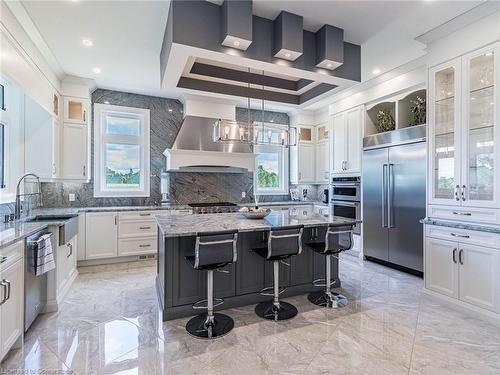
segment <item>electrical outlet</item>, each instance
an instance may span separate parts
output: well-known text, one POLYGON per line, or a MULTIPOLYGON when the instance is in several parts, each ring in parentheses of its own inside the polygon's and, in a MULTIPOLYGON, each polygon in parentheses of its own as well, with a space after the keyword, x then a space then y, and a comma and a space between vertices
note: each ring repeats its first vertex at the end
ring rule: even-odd
POLYGON ((69 200, 70 202, 74 202, 75 200, 75 195, 74 193, 70 193, 69 196, 69 200))
POLYGON ((242 191, 244 192, 241 192, 241 197, 244 198, 246 197, 246 192, 242 191))

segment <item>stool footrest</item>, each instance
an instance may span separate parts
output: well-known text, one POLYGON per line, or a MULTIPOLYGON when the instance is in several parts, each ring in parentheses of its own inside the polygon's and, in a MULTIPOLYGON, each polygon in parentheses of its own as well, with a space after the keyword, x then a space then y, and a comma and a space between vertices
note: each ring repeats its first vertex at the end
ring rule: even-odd
MULTIPOLYGON (((195 302, 192 306, 193 308, 194 309, 207 309, 208 307, 208 300, 206 299, 195 302)), ((217 307, 223 304, 224 302, 224 300, 220 298, 213 298, 214 302, 213 308, 217 307)))
MULTIPOLYGON (((265 293, 265 292, 270 290, 274 290, 274 287, 267 287, 260 290, 259 294, 265 296, 274 296, 274 293, 265 293)), ((278 295, 280 295, 286 291, 288 289, 285 287, 280 287, 279 290, 278 295)))
MULTIPOLYGON (((312 283, 314 287, 325 287, 326 285, 326 278, 321 278, 313 281, 312 283)), ((335 281, 335 279, 331 279, 331 281, 330 285, 333 285, 335 281)))

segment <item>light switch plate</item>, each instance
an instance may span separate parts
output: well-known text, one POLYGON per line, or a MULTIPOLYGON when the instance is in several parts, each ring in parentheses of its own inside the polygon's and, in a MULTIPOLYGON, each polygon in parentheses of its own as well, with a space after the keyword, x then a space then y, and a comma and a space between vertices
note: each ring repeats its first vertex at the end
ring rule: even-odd
POLYGON ((246 197, 246 192, 242 191, 244 192, 241 192, 241 197, 244 198, 246 197))
POLYGON ((75 200, 75 195, 74 193, 70 193, 69 196, 69 200, 70 202, 74 202, 75 200))

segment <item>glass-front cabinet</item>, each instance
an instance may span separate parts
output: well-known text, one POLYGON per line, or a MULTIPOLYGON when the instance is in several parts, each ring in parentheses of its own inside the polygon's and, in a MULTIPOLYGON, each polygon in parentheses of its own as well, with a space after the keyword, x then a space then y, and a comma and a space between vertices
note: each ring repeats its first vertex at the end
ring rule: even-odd
POLYGON ((430 154, 429 177, 429 203, 438 204, 496 208, 500 207, 500 181, 497 166, 500 160, 500 144, 498 122, 500 118, 499 109, 500 87, 499 83, 500 71, 500 44, 474 52, 429 70, 429 150, 430 154))
POLYGON ((433 155, 430 166, 432 186, 432 196, 435 201, 442 203, 455 200, 458 196, 457 187, 460 171, 460 165, 456 160, 459 142, 458 136, 459 132, 458 128, 460 117, 459 109, 460 95, 460 84, 459 80, 461 68, 460 59, 456 59, 448 64, 437 67, 430 71, 430 104, 429 112, 431 128, 433 135, 430 141, 431 149, 433 155))

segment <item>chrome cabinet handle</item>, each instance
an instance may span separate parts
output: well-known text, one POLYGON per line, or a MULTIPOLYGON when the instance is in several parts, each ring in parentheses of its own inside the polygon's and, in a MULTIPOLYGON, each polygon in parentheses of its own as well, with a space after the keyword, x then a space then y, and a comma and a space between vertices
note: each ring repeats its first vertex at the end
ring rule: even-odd
POLYGON ((1 264, 7 261, 7 257, 6 256, 2 256, 0 259, 0 264, 1 264))
POLYGON ((473 214, 469 212, 453 212, 454 215, 470 216, 473 214))
POLYGON ((465 238, 467 239, 471 237, 468 235, 463 235, 452 233, 450 233, 451 236, 461 238, 465 238))
POLYGON ((152 245, 150 244, 143 244, 139 245, 140 248, 144 248, 149 247, 152 245))
POLYGON ((141 213, 138 215, 142 217, 147 216, 151 216, 151 214, 149 213, 141 213))
POLYGON ((465 201, 466 200, 465 195, 466 185, 462 185, 461 196, 462 201, 465 201))
POLYGON ((151 226, 147 226, 147 227, 142 226, 140 227, 138 228, 142 230, 148 229, 151 229, 151 226))
POLYGON ((0 300, 0 305, 4 304, 6 302, 7 298, 7 285, 4 281, 4 280, 0 282, 0 286, 2 287, 3 295, 3 297, 1 301, 0 300))
POLYGON ((459 262, 462 266, 464 264, 463 261, 462 257, 463 253, 463 249, 462 248, 459 252, 459 262))
POLYGON ((86 110, 83 110, 83 120, 85 123, 86 119, 86 110))
POLYGON ((453 261, 456 265, 456 262, 457 264, 456 257, 457 248, 454 248, 452 253, 452 257, 453 261))
POLYGON ((4 286, 6 290, 4 299, 2 300, 2 304, 9 300, 11 295, 11 284, 9 280, 5 279, 3 279, 2 282, 2 286, 4 286))
POLYGON ((456 184, 454 194, 456 202, 457 201, 459 201, 458 191, 460 187, 461 186, 457 185, 456 184))
POLYGON ((394 165, 389 163, 388 168, 388 182, 387 203, 387 227, 389 228, 393 228, 392 221, 392 193, 393 189, 392 188, 393 184, 392 180, 393 170, 394 165))
POLYGON ((302 175, 300 171, 298 174, 299 181, 300 180, 302 179, 302 175))
POLYGON ((68 243, 67 246, 69 248, 69 252, 67 256, 67 258, 71 257, 71 256, 73 253, 73 248, 72 244, 68 243))
POLYGON ((114 219, 115 225, 119 224, 118 223, 118 216, 116 215, 115 214, 114 219))
POLYGON ((83 169, 83 176, 86 176, 86 166, 84 165, 82 169, 83 169))

